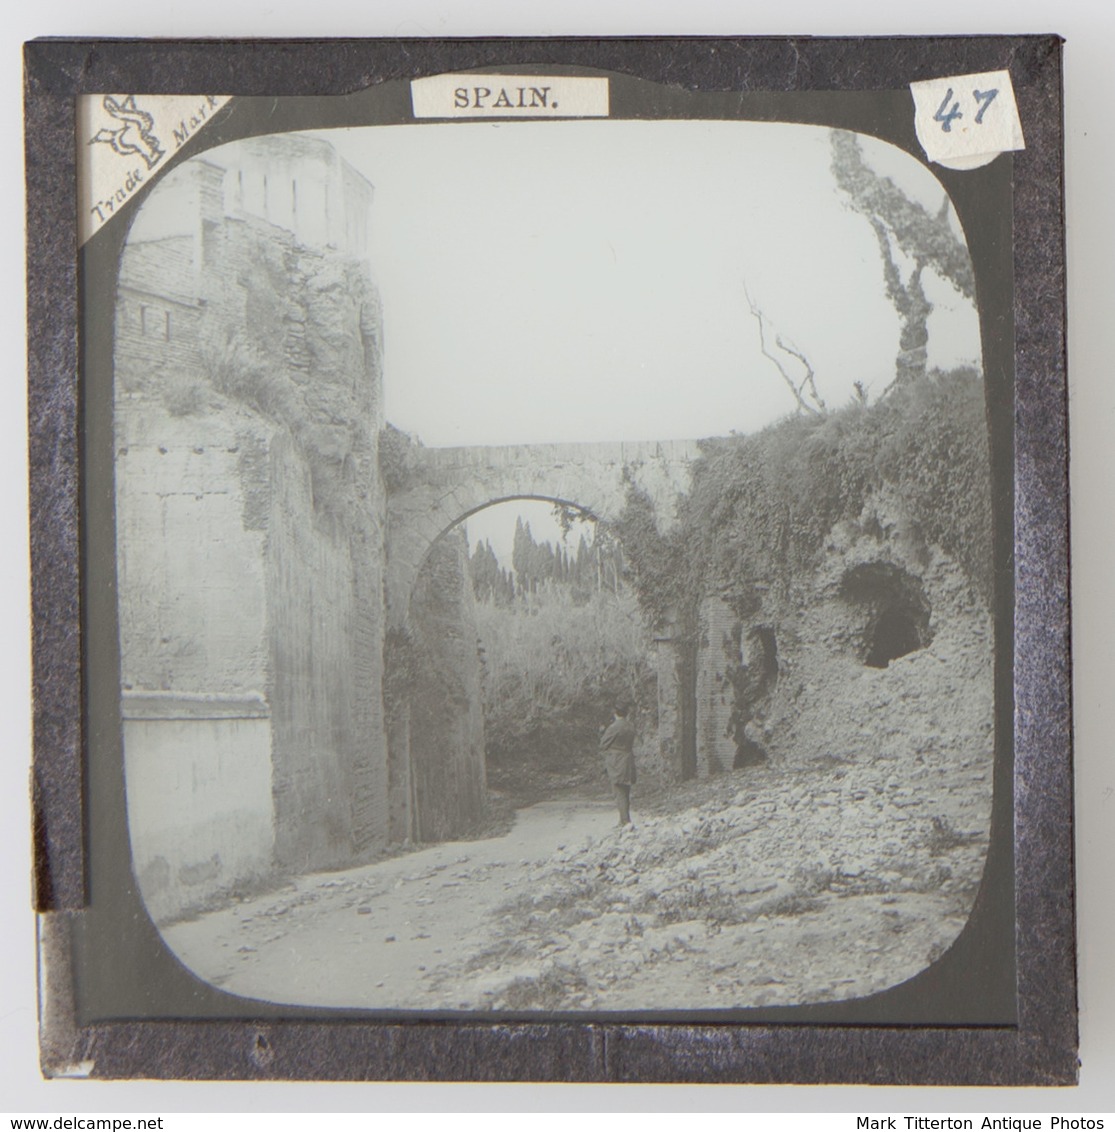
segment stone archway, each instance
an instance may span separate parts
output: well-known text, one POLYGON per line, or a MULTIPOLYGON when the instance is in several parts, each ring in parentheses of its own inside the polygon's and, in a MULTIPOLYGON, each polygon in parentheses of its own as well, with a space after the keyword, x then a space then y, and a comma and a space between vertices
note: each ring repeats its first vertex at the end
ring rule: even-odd
POLYGON ((565 503, 599 520, 616 519, 625 508, 629 484, 636 486, 654 501, 663 530, 675 522, 679 498, 689 488, 691 463, 701 454, 698 441, 654 441, 642 442, 519 445, 502 447, 414 448, 409 455, 404 482, 388 494, 388 557, 387 600, 389 624, 403 627, 411 593, 422 563, 437 539, 471 514, 493 504, 514 499, 537 499, 565 503))
MULTIPOLYGON (((458 600, 463 563, 456 569, 439 559, 457 553, 445 539, 471 515, 498 503, 535 499, 569 507, 594 520, 617 519, 626 505, 629 488, 633 483, 656 504, 663 528, 675 521, 678 501, 688 486, 690 462, 700 453, 696 442, 667 442, 636 444, 536 445, 504 448, 410 449, 404 479, 388 495, 387 642, 385 653, 385 709, 388 736, 391 830, 393 839, 440 837, 460 823, 484 774, 483 753, 476 753, 476 714, 465 675, 458 703, 445 698, 439 708, 446 737, 430 736, 432 718, 427 708, 420 717, 410 711, 411 690, 391 689, 399 682, 392 672, 405 672, 427 627, 411 615, 417 595, 428 607, 439 604, 446 618, 445 649, 465 655, 460 641, 453 640, 451 606, 458 600), (454 798, 430 800, 431 758, 442 781, 456 783, 454 798), (423 582, 423 568, 432 565, 444 575, 437 587, 423 582)), ((658 669, 667 668, 672 678, 659 682, 659 696, 677 696, 680 683, 673 672, 677 662, 670 640, 658 643, 658 669)), ((681 746, 673 735, 659 732, 654 746, 667 760, 681 746)), ((670 720, 679 718, 675 710, 662 713, 670 720)))

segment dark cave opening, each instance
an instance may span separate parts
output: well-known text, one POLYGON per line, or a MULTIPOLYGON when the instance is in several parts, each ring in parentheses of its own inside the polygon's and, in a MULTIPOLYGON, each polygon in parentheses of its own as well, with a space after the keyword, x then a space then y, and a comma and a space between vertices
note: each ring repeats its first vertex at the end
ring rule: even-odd
POLYGON ((865 666, 880 669, 886 669, 892 661, 925 647, 932 639, 930 624, 931 607, 920 579, 894 563, 876 561, 861 564, 849 570, 842 581, 841 592, 843 597, 863 609, 866 619, 862 633, 860 655, 865 666))
POLYGON ((921 634, 913 618, 908 611, 901 608, 891 607, 883 610, 868 633, 868 647, 864 662, 866 666, 882 669, 888 667, 889 663, 922 647, 921 634))
POLYGON ((778 676, 778 656, 776 639, 774 629, 768 626, 760 626, 751 630, 748 636, 750 666, 754 671, 755 695, 760 696, 767 694, 773 687, 778 676))

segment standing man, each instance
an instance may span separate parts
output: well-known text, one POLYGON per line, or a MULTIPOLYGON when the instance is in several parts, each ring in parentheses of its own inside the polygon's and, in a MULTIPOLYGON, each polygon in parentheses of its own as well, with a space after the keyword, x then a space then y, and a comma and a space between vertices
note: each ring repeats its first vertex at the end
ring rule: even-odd
POLYGON ((604 758, 605 768, 614 793, 619 813, 619 827, 631 825, 630 812, 630 789, 637 779, 633 752, 635 729, 629 718, 631 710, 628 704, 621 702, 614 707, 614 720, 603 733, 599 742, 599 748, 604 758))

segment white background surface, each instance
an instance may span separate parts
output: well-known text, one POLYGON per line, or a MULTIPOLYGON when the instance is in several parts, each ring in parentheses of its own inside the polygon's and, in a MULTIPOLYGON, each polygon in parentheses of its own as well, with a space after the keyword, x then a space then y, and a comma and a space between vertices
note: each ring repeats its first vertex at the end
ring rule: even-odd
POLYGON ((1115 8, 1101 0, 938 0, 919 5, 888 0, 784 0, 778 2, 568 0, 547 5, 530 0, 413 0, 284 2, 211 0, 99 3, 45 0, 5 11, 0 70, 4 96, 0 125, 9 168, 0 236, 5 289, 2 309, 6 365, 0 377, 0 509, 1 663, 0 854, 0 1110, 15 1112, 103 1112, 550 1109, 815 1111, 944 1113, 1111 1112, 1115 1107, 1115 886, 1112 881, 1115 768, 1112 757, 1115 614, 1111 583, 1114 536, 1110 524, 1115 422, 1112 201, 1115 197, 1112 60, 1115 49, 1115 8), (1066 116, 1075 633, 1076 746, 1082 1085, 1068 1090, 735 1087, 729 1088, 331 1085, 41 1082, 37 1067, 33 927, 29 906, 29 708, 23 311, 23 237, 20 42, 38 35, 133 36, 197 36, 765 34, 863 35, 1056 32, 1066 37, 1066 116))

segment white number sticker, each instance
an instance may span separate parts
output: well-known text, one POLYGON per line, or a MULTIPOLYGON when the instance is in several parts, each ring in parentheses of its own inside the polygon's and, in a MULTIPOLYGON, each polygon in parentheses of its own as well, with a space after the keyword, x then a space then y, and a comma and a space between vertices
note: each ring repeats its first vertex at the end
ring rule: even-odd
POLYGON ((950 168, 971 169, 988 163, 1001 152, 1023 149, 1025 144, 1009 73, 1005 70, 970 75, 952 76, 910 84, 915 106, 915 127, 919 141, 930 160, 950 168))

